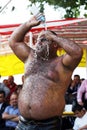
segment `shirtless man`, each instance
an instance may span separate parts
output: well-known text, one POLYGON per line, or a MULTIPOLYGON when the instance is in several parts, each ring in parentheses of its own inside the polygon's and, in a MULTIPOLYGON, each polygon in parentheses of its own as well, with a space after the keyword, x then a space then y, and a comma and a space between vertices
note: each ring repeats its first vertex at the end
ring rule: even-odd
POLYGON ((76 44, 70 40, 59 37, 54 33, 50 31, 42 31, 38 36, 37 41, 33 48, 30 47, 24 43, 24 37, 27 32, 33 27, 38 25, 42 22, 39 21, 34 18, 31 19, 31 20, 21 25, 14 31, 9 40, 9 44, 13 51, 20 60, 25 63, 25 78, 24 82, 23 87, 19 95, 19 107, 21 115, 19 124, 18 125, 17 130, 25 130, 23 129, 32 130, 60 130, 61 124, 60 118, 64 109, 65 104, 65 100, 64 98, 66 90, 69 85, 73 71, 76 68, 80 61, 83 53, 81 47, 76 44), (57 55, 57 51, 59 47, 62 47, 66 52, 66 54, 59 57, 57 55))

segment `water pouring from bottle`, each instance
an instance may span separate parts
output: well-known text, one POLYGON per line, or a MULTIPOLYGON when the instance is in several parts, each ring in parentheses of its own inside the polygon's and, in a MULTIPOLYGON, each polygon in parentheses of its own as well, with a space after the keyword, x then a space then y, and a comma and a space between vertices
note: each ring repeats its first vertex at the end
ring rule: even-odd
POLYGON ((39 8, 34 5, 30 8, 30 12, 36 17, 36 19, 41 21, 43 26, 44 26, 44 29, 47 30, 46 21, 45 15, 44 14, 40 12, 39 8))

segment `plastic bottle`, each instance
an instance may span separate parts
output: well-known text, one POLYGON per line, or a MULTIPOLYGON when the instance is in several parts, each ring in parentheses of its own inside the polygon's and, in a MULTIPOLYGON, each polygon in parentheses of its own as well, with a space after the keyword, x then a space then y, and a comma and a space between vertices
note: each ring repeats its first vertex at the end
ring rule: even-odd
POLYGON ((45 15, 44 14, 40 12, 39 8, 33 5, 30 10, 30 11, 36 18, 36 19, 41 21, 43 26, 45 27, 45 30, 47 30, 46 26, 46 22, 45 15))

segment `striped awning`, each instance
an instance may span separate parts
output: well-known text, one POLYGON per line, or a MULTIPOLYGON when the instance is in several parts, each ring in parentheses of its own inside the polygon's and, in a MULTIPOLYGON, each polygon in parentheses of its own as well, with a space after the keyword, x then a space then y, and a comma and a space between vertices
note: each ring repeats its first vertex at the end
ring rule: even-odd
MULTIPOLYGON (((74 41, 78 44, 82 46, 84 48, 84 52, 83 57, 79 65, 80 66, 84 67, 85 65, 86 67, 86 50, 85 50, 87 47, 87 19, 63 19, 65 20, 61 20, 47 21, 46 24, 46 28, 56 32, 58 36, 65 37, 63 38, 68 38, 73 41, 74 41)), ((8 25, 0 25, 0 74, 3 76, 5 76, 13 74, 19 74, 24 72, 24 64, 14 55, 12 50, 11 49, 8 44, 8 40, 13 31, 21 24, 10 24, 8 25)), ((32 34, 37 36, 37 35, 40 31, 45 29, 43 25, 38 25, 40 26, 35 27, 30 30, 32 33, 32 34)), ((29 39, 30 35, 28 32, 25 38, 27 44, 28 41, 29 43, 30 37, 29 39)), ((59 53, 60 55, 64 53, 63 49, 62 51, 59 51, 59 53)))

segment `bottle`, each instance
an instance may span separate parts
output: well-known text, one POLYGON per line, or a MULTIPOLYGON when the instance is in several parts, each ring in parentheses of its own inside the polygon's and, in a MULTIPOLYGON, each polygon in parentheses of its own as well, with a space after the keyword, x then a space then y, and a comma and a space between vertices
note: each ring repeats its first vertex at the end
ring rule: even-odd
POLYGON ((41 21, 43 26, 45 27, 45 30, 47 30, 46 26, 46 22, 45 15, 44 14, 40 12, 39 8, 33 5, 30 10, 30 11, 36 18, 36 19, 41 21))

